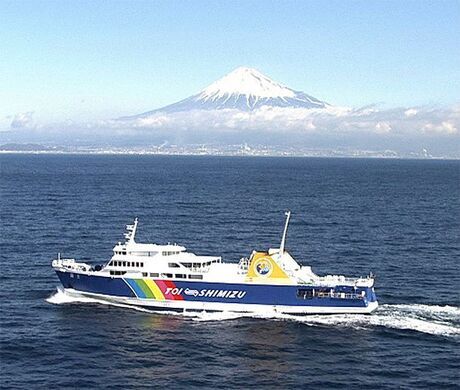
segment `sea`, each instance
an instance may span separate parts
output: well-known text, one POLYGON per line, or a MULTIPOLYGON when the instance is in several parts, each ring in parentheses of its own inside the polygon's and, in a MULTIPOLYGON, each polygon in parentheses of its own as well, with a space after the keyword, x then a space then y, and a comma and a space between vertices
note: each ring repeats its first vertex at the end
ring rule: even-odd
POLYGON ((180 389, 196 388, 415 389, 458 389, 460 385, 460 161, 422 160, 178 156, 4 154, 0 155, 0 271, 0 388, 7 389, 109 388, 114 389, 169 388, 180 389), (380 307, 373 315, 313 315, 302 317, 278 314, 240 315, 229 313, 163 313, 81 297, 71 297, 60 289, 50 263, 59 254, 97 265, 109 261, 114 244, 123 240, 124 226, 139 217, 137 242, 177 243, 200 255, 221 255, 225 261, 234 262, 256 250, 279 246, 286 210, 292 212, 286 247, 300 263, 311 266, 316 273, 364 276, 374 272, 380 307))

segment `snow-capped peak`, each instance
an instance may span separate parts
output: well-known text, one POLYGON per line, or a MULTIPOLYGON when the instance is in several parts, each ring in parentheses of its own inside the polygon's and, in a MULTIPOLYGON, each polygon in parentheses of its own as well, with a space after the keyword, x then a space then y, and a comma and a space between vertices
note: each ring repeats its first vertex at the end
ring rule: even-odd
POLYGON ((239 67, 222 78, 216 81, 199 93, 199 98, 206 100, 214 100, 231 95, 242 95, 262 98, 295 97, 295 92, 285 86, 270 79, 255 69, 246 67, 239 67))
POLYGON ((197 94, 165 107, 134 116, 122 119, 144 118, 158 112, 182 112, 196 110, 213 110, 230 109, 244 111, 253 111, 263 107, 322 109, 330 106, 325 102, 319 100, 314 97, 303 92, 294 90, 272 80, 255 69, 246 67, 239 67, 222 78, 216 81, 197 94))

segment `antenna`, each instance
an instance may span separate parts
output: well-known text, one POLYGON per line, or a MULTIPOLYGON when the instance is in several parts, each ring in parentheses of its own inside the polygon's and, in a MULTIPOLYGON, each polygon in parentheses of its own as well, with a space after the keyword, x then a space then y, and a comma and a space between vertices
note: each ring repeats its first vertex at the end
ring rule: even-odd
POLYGON ((130 243, 134 243, 134 240, 137 228, 138 222, 138 218, 136 217, 133 225, 126 225, 127 233, 124 234, 125 237, 127 242, 130 243))
POLYGON ((288 227, 289 222, 291 213, 289 210, 285 212, 286 218, 286 220, 282 238, 281 242, 280 251, 281 255, 283 254, 285 249, 285 245, 288 227))

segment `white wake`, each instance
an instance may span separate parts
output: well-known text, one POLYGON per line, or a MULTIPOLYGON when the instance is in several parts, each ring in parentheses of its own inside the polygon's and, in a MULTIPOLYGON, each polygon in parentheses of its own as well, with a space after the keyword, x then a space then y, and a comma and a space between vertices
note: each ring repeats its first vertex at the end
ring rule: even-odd
POLYGON ((153 311, 132 305, 123 304, 102 299, 93 298, 80 295, 76 293, 72 294, 58 287, 56 292, 50 296, 45 300, 49 303, 59 305, 64 304, 81 303, 98 304, 114 306, 119 307, 126 308, 149 313, 153 311))
POLYGON ((318 315, 297 316, 270 311, 259 313, 209 312, 170 312, 150 310, 132 305, 118 303, 105 300, 87 297, 76 294, 71 294, 59 288, 56 292, 46 299, 47 302, 54 304, 87 303, 109 305, 155 314, 184 316, 193 320, 206 322, 213 321, 234 320, 240 318, 258 318, 298 322, 310 326, 345 327, 365 330, 380 327, 402 330, 409 330, 434 335, 460 337, 460 306, 443 306, 419 304, 389 304, 381 305, 372 315, 352 314, 318 315))

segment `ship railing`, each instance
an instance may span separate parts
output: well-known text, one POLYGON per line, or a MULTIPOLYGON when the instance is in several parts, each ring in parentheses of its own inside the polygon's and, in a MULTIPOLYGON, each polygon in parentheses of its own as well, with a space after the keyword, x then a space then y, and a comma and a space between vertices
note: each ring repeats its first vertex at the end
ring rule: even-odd
POLYGON ((358 294, 358 293, 333 292, 326 292, 316 291, 312 294, 305 293, 300 295, 299 297, 304 299, 321 298, 347 299, 359 299, 361 300, 365 298, 365 296, 364 292, 358 294))
POLYGON ((352 293, 334 292, 336 293, 331 293, 331 298, 352 299, 363 299, 365 295, 356 293, 352 293))
POLYGON ((86 272, 90 271, 90 267, 86 264, 80 263, 75 262, 75 259, 66 259, 58 258, 60 259, 53 260, 52 265, 54 267, 59 267, 69 269, 67 270, 82 271, 86 272))
POLYGON ((318 278, 317 281, 319 283, 325 283, 325 285, 327 285, 332 282, 338 284, 338 283, 346 285, 367 285, 372 284, 373 280, 374 279, 368 278, 361 278, 363 277, 358 278, 354 278, 346 277, 338 275, 329 275, 327 276, 323 276, 318 278))

